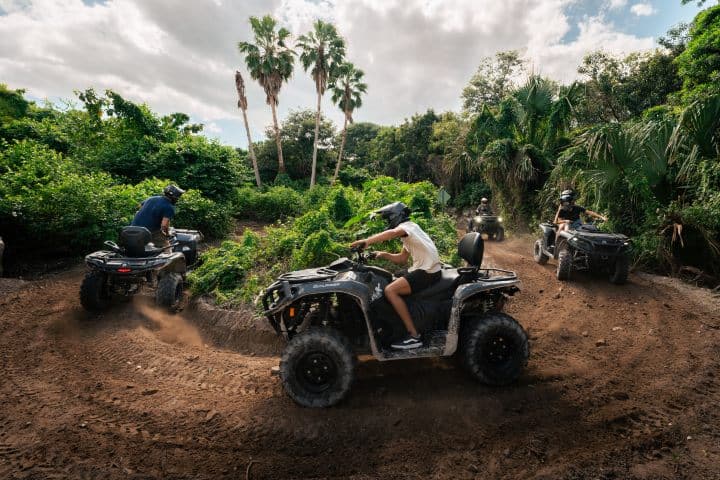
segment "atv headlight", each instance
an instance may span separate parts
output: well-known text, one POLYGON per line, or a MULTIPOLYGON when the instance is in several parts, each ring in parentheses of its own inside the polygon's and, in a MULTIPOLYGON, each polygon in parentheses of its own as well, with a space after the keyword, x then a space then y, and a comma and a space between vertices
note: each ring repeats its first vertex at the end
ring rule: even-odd
POLYGON ((498 217, 498 222, 503 222, 503 218, 502 217, 498 217))

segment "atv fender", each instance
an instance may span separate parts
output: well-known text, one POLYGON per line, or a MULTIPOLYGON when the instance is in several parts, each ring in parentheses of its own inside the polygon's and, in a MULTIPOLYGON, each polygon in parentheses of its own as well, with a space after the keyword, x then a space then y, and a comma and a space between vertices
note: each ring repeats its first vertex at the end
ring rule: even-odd
POLYGON ((186 262, 184 254, 179 252, 175 252, 170 254, 166 265, 162 267, 158 273, 158 277, 161 278, 169 273, 176 273, 180 274, 184 276, 187 270, 186 266, 186 262))
POLYGON ((276 282, 263 293, 263 299, 266 293, 275 290, 283 291, 283 297, 269 305, 264 305, 265 309, 264 315, 268 318, 278 334, 285 335, 285 325, 274 325, 273 316, 281 312, 291 304, 304 297, 311 296, 338 294, 345 294, 356 299, 360 307, 364 317, 369 338, 372 355, 381 360, 383 356, 377 344, 369 316, 371 292, 367 285, 353 280, 346 280, 316 283, 312 282, 292 284, 286 280, 276 282))
POLYGON ((462 285, 457 289, 453 297, 453 302, 448 327, 448 333, 443 356, 450 356, 454 354, 457 349, 460 325, 460 318, 464 302, 471 297, 486 291, 510 287, 520 287, 520 281, 514 273, 508 272, 513 274, 511 275, 484 280, 462 285))

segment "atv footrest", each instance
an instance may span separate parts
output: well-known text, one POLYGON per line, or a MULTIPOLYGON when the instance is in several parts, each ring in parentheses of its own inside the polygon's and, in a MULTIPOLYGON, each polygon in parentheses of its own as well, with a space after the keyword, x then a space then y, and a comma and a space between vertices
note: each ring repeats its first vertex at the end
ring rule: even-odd
POLYGON ((447 331, 432 331, 423 335, 423 347, 410 350, 403 350, 385 349, 381 351, 386 360, 429 357, 437 357, 443 354, 445 347, 447 331))

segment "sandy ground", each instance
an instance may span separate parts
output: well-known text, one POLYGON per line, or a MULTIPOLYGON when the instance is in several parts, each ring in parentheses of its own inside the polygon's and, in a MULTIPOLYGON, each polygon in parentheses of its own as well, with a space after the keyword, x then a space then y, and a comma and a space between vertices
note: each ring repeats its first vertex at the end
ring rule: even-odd
POLYGON ((580 275, 562 286, 554 279, 554 262, 542 267, 532 261, 530 237, 518 237, 499 244, 487 243, 487 263, 517 271, 524 287, 507 308, 531 334, 531 354, 528 369, 517 384, 496 390, 473 383, 450 359, 387 363, 363 361, 348 399, 336 407, 320 411, 298 407, 285 395, 269 369, 277 364, 280 344, 259 328, 228 336, 217 330, 220 320, 190 307, 177 316, 160 313, 145 298, 119 304, 102 316, 87 315, 79 306, 78 289, 83 273, 82 266, 28 283, 4 278, 0 283, 0 478, 206 479, 345 478, 498 479, 720 479, 720 335, 718 307, 704 291, 684 289, 645 275, 632 275, 626 286, 613 286, 604 279, 580 275))

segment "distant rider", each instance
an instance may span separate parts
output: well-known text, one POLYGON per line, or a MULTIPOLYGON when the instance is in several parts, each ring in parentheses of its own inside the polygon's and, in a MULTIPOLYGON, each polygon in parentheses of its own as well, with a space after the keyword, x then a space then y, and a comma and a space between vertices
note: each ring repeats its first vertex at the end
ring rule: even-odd
POLYGON ((576 229, 583 224, 579 216, 583 213, 591 217, 607 221, 607 218, 597 213, 575 204, 575 193, 571 190, 564 190, 560 196, 560 204, 555 217, 554 223, 558 225, 557 233, 572 229, 576 229))
POLYGON ((476 213, 480 215, 492 215, 492 211, 489 205, 488 200, 489 199, 482 197, 481 201, 476 210, 476 213))
POLYGON ((383 217, 388 225, 388 229, 365 239, 352 242, 351 247, 366 247, 372 244, 388 241, 399 237, 404 247, 401 252, 395 254, 382 251, 376 252, 376 257, 384 259, 400 265, 405 264, 410 256, 414 262, 405 276, 396 279, 385 287, 384 294, 402 320, 408 332, 405 337, 391 345, 392 349, 406 350, 415 349, 422 346, 422 342, 403 297, 422 291, 440 279, 442 264, 436 246, 427 234, 415 223, 409 219, 410 209, 400 201, 385 206, 375 212, 383 217))
POLYGON ((150 197, 141 203, 138 211, 135 215, 131 225, 145 227, 152 233, 152 241, 155 246, 164 248, 170 245, 168 241, 170 221, 175 216, 175 204, 185 191, 172 184, 165 187, 162 196, 154 196, 150 197))

